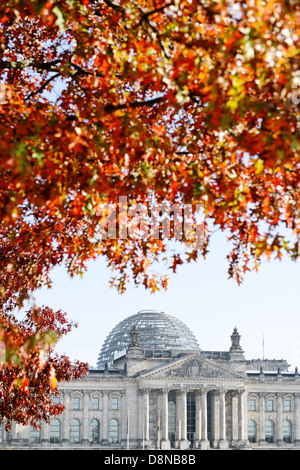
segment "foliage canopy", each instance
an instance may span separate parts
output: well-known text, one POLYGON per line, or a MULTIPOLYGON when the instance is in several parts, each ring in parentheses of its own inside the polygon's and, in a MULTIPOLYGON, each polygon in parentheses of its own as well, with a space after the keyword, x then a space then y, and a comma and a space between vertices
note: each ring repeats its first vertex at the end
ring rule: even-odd
POLYGON ((203 243, 196 247, 183 237, 179 251, 171 256, 170 267, 175 271, 178 264, 195 260, 207 253, 212 230, 220 229, 228 235, 232 248, 228 255, 229 275, 240 282, 248 269, 257 269, 263 256, 282 256, 285 252, 293 259, 299 258, 299 188, 300 170, 299 166, 300 8, 296 0, 246 0, 242 2, 227 0, 115 0, 76 0, 46 1, 11 0, 0 3, 0 75, 1 85, 0 108, 0 231, 1 247, 0 259, 3 326, 7 315, 37 288, 50 281, 49 273, 55 265, 65 263, 71 275, 81 272, 89 259, 102 255, 116 274, 112 281, 122 293, 130 278, 154 291, 167 285, 167 276, 158 277, 148 271, 151 263, 167 256, 168 239, 119 238, 100 237, 98 230, 104 215, 97 209, 104 204, 117 204, 119 196, 126 196, 129 204, 179 204, 201 205, 205 214, 203 243))

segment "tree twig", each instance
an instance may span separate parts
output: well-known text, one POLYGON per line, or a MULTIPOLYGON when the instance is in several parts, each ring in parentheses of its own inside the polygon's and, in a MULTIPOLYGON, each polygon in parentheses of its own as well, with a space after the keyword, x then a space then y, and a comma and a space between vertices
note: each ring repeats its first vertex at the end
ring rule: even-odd
POLYGON ((49 83, 60 75, 60 73, 57 73, 51 77, 47 80, 36 90, 28 94, 26 98, 25 99, 26 102, 28 100, 37 94, 41 92, 46 88, 49 83))
POLYGON ((141 107, 150 107, 154 105, 155 104, 165 101, 166 98, 163 96, 144 101, 138 101, 116 105, 109 105, 105 106, 105 111, 109 113, 118 110, 122 109, 126 109, 128 107, 133 109, 141 107))

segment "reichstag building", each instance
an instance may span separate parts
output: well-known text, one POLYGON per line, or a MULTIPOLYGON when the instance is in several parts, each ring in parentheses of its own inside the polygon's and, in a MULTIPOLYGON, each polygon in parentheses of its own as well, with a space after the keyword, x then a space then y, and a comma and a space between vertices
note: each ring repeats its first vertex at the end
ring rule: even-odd
POLYGON ((249 360, 245 358, 238 331, 235 327, 228 341, 228 351, 202 351, 194 335, 183 322, 163 312, 144 310, 121 321, 109 334, 100 352, 97 365, 81 380, 60 384, 58 399, 65 405, 65 411, 48 424, 42 423, 40 431, 14 423, 9 433, 0 427, 0 447, 18 447, 62 449, 187 449, 300 449, 300 378, 297 370, 290 371, 286 360, 249 360))

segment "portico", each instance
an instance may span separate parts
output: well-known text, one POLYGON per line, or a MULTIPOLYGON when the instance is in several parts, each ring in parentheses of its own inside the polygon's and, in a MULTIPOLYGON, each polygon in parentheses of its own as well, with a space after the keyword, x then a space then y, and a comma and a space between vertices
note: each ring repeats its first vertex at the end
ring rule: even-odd
POLYGON ((184 387, 177 389, 172 388, 156 389, 144 388, 139 390, 143 398, 144 407, 139 412, 144 415, 144 426, 145 446, 150 445, 150 433, 152 438, 156 438, 159 448, 164 449, 176 448, 185 449, 190 447, 202 449, 206 449, 210 447, 223 449, 233 445, 240 447, 245 445, 246 441, 245 402, 246 395, 243 390, 235 389, 201 387, 194 388, 184 387), (149 405, 150 393, 158 395, 158 410, 151 410, 149 405), (157 413, 157 436, 155 436, 155 426, 150 431, 150 413, 157 413), (173 420, 170 422, 169 415, 171 411, 173 420), (229 417, 233 418, 229 422, 225 420, 229 417))

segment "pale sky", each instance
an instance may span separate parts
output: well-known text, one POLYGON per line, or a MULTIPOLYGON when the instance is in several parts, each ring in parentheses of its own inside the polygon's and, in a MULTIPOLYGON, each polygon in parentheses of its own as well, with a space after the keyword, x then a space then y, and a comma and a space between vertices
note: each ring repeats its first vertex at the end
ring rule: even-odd
POLYGON ((180 319, 192 330, 197 339, 202 350, 220 350, 227 351, 230 347, 230 336, 236 326, 241 336, 241 343, 247 359, 263 358, 263 341, 264 336, 264 357, 268 359, 286 359, 291 366, 290 371, 296 366, 300 369, 300 337, 299 333, 300 317, 299 290, 300 265, 289 260, 265 262, 258 273, 247 273, 243 284, 239 287, 233 280, 228 279, 226 254, 227 250, 223 235, 216 233, 206 260, 179 266, 177 274, 173 274, 169 270, 170 278, 168 291, 151 294, 145 290, 143 286, 137 287, 130 286, 125 294, 121 295, 109 286, 110 272, 102 259, 90 263, 88 271, 82 278, 70 279, 63 268, 57 269, 53 272, 54 284, 52 290, 42 290, 34 294, 38 305, 47 305, 55 310, 61 309, 67 313, 69 319, 79 323, 78 328, 71 331, 56 347, 57 352, 67 354, 72 360, 77 359, 88 363, 92 367, 96 366, 98 355, 106 337, 118 322, 142 309, 157 309, 180 319))

